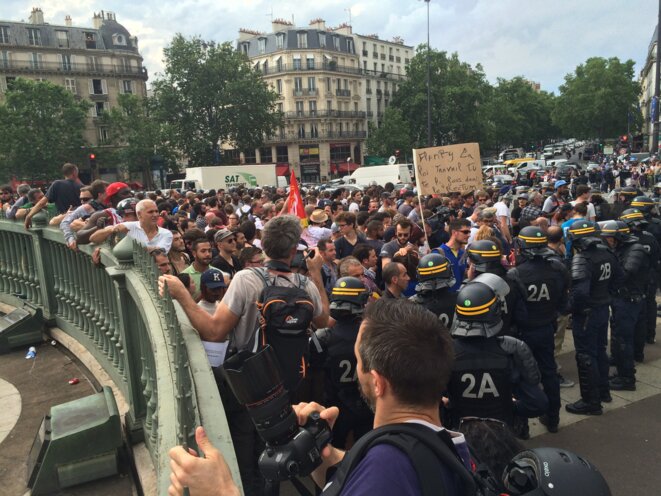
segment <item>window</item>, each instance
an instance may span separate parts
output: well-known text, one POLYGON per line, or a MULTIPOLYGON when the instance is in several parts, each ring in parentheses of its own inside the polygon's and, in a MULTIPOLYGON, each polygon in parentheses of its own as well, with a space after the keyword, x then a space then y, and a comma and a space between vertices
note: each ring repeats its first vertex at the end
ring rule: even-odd
POLYGON ((301 48, 307 48, 308 45, 307 40, 307 32, 298 32, 297 35, 298 47, 301 48))
POLYGON ((368 112, 371 111, 371 98, 367 98, 366 101, 366 109, 368 112))
POLYGON ((298 117, 302 117, 304 113, 304 102, 302 101, 297 101, 295 102, 296 110, 296 114, 298 117))
POLYGON ((70 92, 77 95, 77 91, 76 80, 67 78, 66 80, 65 78, 65 89, 70 92))
POLYGON ((71 55, 69 54, 60 54, 61 64, 61 69, 64 71, 70 71, 72 70, 72 66, 71 55))
POLYGON ((95 49, 97 48, 96 43, 96 33, 92 32, 84 32, 84 36, 87 50, 88 49, 95 49))
POLYGON ((301 138, 305 138, 305 124, 299 124, 298 129, 298 137, 301 138))
POLYGON ((30 58, 30 67, 37 70, 43 68, 43 58, 42 54, 32 52, 30 58))
POLYGON ((283 33, 277 33, 276 36, 276 48, 279 49, 283 49, 284 47, 285 34, 283 33))
POLYGON ((101 143, 105 143, 109 141, 109 136, 108 129, 104 127, 100 127, 99 130, 99 142, 101 143))
POLYGON ((262 69, 264 74, 268 74, 268 60, 264 60, 263 64, 263 68, 262 69))
POLYGON ((250 149, 248 150, 244 150, 244 163, 247 164, 256 164, 256 150, 254 149, 250 149))
POLYGON ((106 109, 106 102, 95 102, 93 109, 92 107, 93 112, 93 116, 98 117, 102 116, 106 109))
POLYGON ((131 72, 131 63, 129 59, 125 57, 122 57, 118 60, 120 60, 120 66, 122 71, 125 72, 131 72))
POLYGON ((241 45, 241 51, 245 54, 247 55, 249 51, 249 47, 250 43, 248 42, 243 42, 241 45))
POLYGON ((89 91, 91 95, 107 95, 107 85, 105 80, 99 79, 91 79, 89 82, 89 91))
POLYGON ((332 78, 328 77, 326 79, 326 90, 327 92, 331 92, 332 91, 331 86, 331 79, 332 78))
POLYGON ((11 64, 11 53, 7 51, 1 51, 0 54, 0 67, 5 68, 9 68, 11 64))
POLYGON ((283 103, 279 102, 281 103, 277 103, 277 111, 281 113, 283 112, 283 103))
POLYGON ((317 113, 317 104, 316 100, 313 100, 309 101, 309 112, 311 117, 315 117, 317 113))
POLYGON ((57 30, 55 31, 56 35, 56 39, 58 44, 58 47, 63 48, 67 48, 69 47, 69 43, 68 32, 63 30, 57 30))
POLYGON ((328 111, 331 111, 332 109, 332 100, 327 100, 327 106, 326 106, 328 111))
POLYGON ((272 155, 272 148, 270 147, 264 147, 259 149, 260 155, 260 163, 271 163, 273 162, 272 155))
POLYGON ((321 33, 318 34, 319 38, 319 44, 320 48, 325 48, 326 46, 326 33, 319 32, 321 33))
POLYGON ((122 83, 122 92, 128 94, 132 94, 133 92, 133 81, 129 80, 123 80, 122 83))
POLYGON ((301 70, 301 60, 300 55, 294 55, 293 62, 293 69, 296 70, 301 70))
POLYGON ((297 91, 302 91, 303 87, 302 82, 302 78, 300 77, 295 77, 294 80, 294 90, 297 91))
POLYGON ((40 30, 35 28, 27 28, 28 36, 28 44, 30 45, 37 46, 41 45, 41 41, 40 30))
POLYGON ((354 43, 352 39, 347 39, 347 49, 348 53, 355 53, 354 47, 354 43))
POLYGON ((308 55, 306 60, 307 64, 307 69, 310 70, 314 70, 315 68, 315 60, 313 55, 308 55))
POLYGON ((99 70, 97 57, 92 56, 88 56, 87 59, 88 70, 93 71, 97 71, 99 70))
POLYGON ((288 161, 288 147, 286 146, 276 146, 276 161, 279 163, 287 163, 288 161))
POLYGON ((316 90, 316 78, 314 77, 308 77, 308 89, 311 90, 316 90))
POLYGON ((127 45, 127 41, 125 36, 124 35, 119 33, 116 33, 112 35, 113 44, 117 46, 125 46, 127 45))
POLYGON ((334 49, 339 51, 340 49, 340 40, 338 36, 333 36, 333 43, 334 49))
POLYGON ((265 53, 266 49, 266 38, 262 37, 261 36, 258 40, 258 53, 263 54, 265 53))
POLYGON ((0 26, 0 43, 3 44, 9 44, 9 27, 7 26, 0 26))
POLYGON ((277 80, 276 81, 276 90, 279 95, 282 95, 282 81, 283 80, 279 79, 277 80))
POLYGON ((318 126, 315 124, 310 124, 310 137, 313 138, 318 138, 319 135, 318 130, 318 126))
POLYGON ((278 57, 276 61, 276 68, 277 72, 282 72, 283 68, 282 63, 282 58, 280 57, 278 57))

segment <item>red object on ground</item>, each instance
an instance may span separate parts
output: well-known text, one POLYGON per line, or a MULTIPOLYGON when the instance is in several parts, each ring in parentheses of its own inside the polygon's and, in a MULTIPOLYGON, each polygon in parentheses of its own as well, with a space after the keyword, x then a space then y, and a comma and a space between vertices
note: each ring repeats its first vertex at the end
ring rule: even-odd
POLYGON ((75 385, 79 383, 81 381, 77 378, 73 378, 68 381, 68 383, 71 385, 75 385))

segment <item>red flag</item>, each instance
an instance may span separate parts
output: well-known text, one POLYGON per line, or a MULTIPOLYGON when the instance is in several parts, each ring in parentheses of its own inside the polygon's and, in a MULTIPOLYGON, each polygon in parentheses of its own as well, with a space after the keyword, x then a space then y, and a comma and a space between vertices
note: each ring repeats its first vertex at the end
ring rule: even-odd
POLYGON ((307 227, 308 222, 304 207, 303 201, 294 170, 292 168, 290 180, 290 191, 284 206, 279 215, 284 214, 290 214, 299 217, 302 227, 307 227))

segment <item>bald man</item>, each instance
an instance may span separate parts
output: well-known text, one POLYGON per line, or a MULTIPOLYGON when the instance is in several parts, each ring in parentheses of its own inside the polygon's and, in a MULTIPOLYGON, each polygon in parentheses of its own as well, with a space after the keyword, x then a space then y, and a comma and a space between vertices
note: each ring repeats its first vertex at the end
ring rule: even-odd
POLYGON ((104 228, 112 233, 127 233, 128 236, 134 239, 142 245, 148 248, 162 248, 168 253, 172 243, 173 235, 169 230, 159 227, 157 223, 159 218, 159 212, 155 202, 147 199, 137 203, 136 210, 138 221, 129 222, 125 222, 104 228))

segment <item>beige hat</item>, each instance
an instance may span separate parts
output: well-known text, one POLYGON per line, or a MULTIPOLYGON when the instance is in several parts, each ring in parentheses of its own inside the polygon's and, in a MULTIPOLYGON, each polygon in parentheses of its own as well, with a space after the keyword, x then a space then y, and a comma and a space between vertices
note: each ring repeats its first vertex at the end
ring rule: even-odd
POLYGON ((309 218, 312 223, 320 223, 318 224, 325 223, 328 219, 328 215, 325 211, 321 209, 316 209, 318 210, 315 210, 311 213, 309 218))

